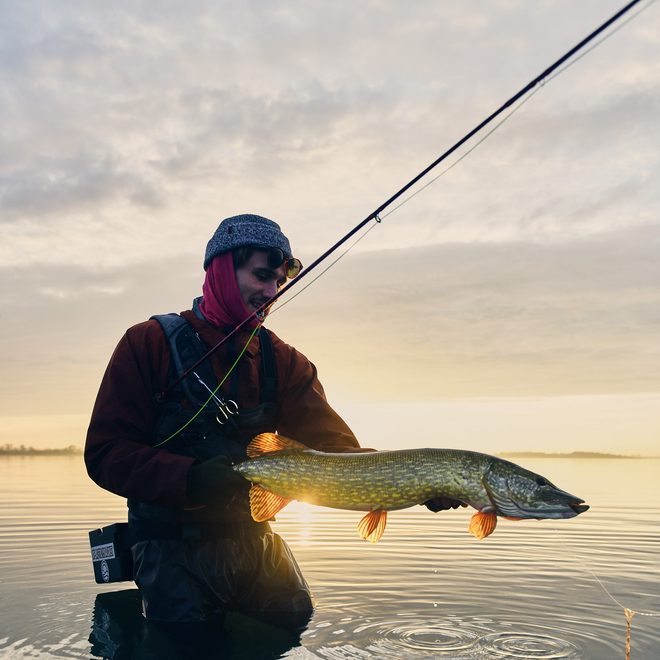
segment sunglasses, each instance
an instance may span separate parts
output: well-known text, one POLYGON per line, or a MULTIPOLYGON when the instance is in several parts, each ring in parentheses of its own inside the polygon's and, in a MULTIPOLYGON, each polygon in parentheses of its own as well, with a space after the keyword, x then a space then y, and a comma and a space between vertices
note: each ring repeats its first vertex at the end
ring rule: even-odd
POLYGON ((271 248, 267 254, 267 261, 269 268, 276 269, 285 264, 286 276, 289 279, 293 279, 299 274, 303 267, 301 262, 299 259, 291 257, 287 258, 284 252, 279 248, 271 248))

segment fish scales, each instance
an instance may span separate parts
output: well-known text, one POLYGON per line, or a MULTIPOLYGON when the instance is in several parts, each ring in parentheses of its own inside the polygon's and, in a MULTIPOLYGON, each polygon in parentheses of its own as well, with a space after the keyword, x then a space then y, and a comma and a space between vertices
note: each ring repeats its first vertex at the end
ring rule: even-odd
POLYGON ((460 450, 428 448, 351 454, 336 454, 313 451, 281 451, 263 455, 240 464, 235 468, 247 479, 284 497, 332 508, 368 511, 374 509, 394 510, 408 507, 438 496, 445 496, 476 503, 487 501, 487 495, 481 480, 491 458, 484 454, 460 450))
POLYGON ((511 520, 572 518, 589 509, 583 500, 560 489, 543 477, 511 462, 489 455, 463 450, 430 448, 375 452, 333 454, 316 451, 295 440, 269 432, 253 437, 246 449, 248 459, 232 467, 252 484, 249 494, 251 515, 256 522, 272 519, 290 500, 298 500, 327 507, 367 512, 358 524, 358 534, 374 544, 381 538, 385 529, 388 511, 407 508, 416 504, 434 502, 429 508, 435 509, 434 498, 445 498, 437 504, 443 509, 447 498, 475 508, 468 530, 480 540, 494 532, 499 515, 511 520))

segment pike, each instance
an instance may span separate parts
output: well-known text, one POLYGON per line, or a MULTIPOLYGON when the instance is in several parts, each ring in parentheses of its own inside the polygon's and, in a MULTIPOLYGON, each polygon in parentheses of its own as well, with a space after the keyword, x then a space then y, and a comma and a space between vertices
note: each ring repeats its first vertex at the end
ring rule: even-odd
POLYGON ((368 512, 357 525, 360 537, 374 543, 380 539, 385 529, 388 511, 404 509, 438 497, 449 497, 471 506, 477 510, 470 520, 469 531, 480 540, 494 532, 498 516, 513 520, 573 518, 589 508, 582 500, 558 488, 546 479, 514 463, 489 455, 471 451, 433 448, 355 453, 327 453, 314 450, 294 440, 271 433, 264 433, 253 438, 247 448, 248 459, 233 466, 234 470, 252 483, 249 494, 251 514, 256 522, 269 520, 292 500, 333 508, 368 512))

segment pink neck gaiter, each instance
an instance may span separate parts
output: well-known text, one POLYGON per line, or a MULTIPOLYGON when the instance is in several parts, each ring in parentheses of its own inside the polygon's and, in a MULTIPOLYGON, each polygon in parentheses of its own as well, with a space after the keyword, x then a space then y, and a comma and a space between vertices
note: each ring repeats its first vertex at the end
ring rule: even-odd
MULTIPOLYGON (((250 311, 244 303, 240 293, 236 278, 231 252, 225 252, 213 259, 208 266, 202 289, 203 298, 199 307, 205 318, 211 323, 219 327, 232 329, 238 325, 249 315, 250 311)), ((254 317, 245 327, 254 328, 259 323, 254 317)))

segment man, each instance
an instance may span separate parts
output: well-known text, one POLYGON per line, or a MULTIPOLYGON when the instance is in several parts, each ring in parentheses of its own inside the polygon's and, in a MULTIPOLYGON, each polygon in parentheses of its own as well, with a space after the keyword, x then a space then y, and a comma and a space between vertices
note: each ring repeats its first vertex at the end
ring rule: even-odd
MULTIPOLYGON (((230 469, 230 464, 245 459, 245 446, 258 432, 277 431, 319 450, 337 452, 362 451, 353 433, 328 403, 312 362, 263 327, 255 314, 302 265, 292 255, 289 242, 277 223, 257 215, 238 215, 222 221, 208 244, 204 261, 206 274, 201 297, 195 300, 192 310, 151 319, 130 328, 117 346, 102 381, 89 426, 85 454, 88 473, 97 484, 128 499, 135 581, 141 591, 146 619, 166 624, 197 624, 223 617, 227 611, 237 610, 280 625, 304 626, 312 611, 310 591, 286 543, 264 523, 255 523, 249 513, 248 483, 230 469), (245 327, 182 378, 192 365, 252 313, 253 317, 245 327)), ((435 502, 434 511, 458 504, 453 502, 435 502)))
POLYGON ((255 333, 256 318, 176 385, 171 386, 190 365, 277 293, 278 289, 301 268, 292 254, 289 242, 276 223, 258 215, 241 215, 223 220, 208 244, 204 262, 206 272, 202 297, 194 301, 193 310, 148 320, 129 329, 118 344, 101 383, 87 435, 85 459, 89 475, 98 485, 128 499, 135 581, 141 591, 146 619, 167 623, 205 622, 234 608, 277 623, 304 624, 313 609, 309 589, 286 543, 264 523, 255 523, 250 517, 247 493, 249 484, 229 468, 230 463, 245 459, 245 445, 258 433, 276 430, 321 451, 359 451, 359 444, 350 429, 329 405, 312 362, 263 327, 255 333), (222 380, 222 388, 210 396, 222 380))

